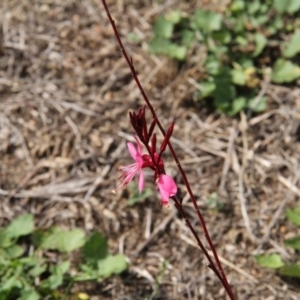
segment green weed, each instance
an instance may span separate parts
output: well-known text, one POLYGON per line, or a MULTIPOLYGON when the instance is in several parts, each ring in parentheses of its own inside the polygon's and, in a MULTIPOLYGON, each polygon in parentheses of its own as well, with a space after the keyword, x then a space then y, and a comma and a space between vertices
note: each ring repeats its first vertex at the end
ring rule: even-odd
POLYGON ((53 227, 47 230, 43 230, 35 228, 32 214, 25 214, 12 221, 7 227, 0 229, 0 300, 28 300, 51 299, 67 299, 73 284, 80 281, 97 281, 110 276, 113 274, 118 274, 127 268, 127 263, 124 256, 119 254, 114 256, 109 254, 106 240, 100 233, 96 232, 87 237, 84 231, 78 228, 68 231, 63 231, 57 227, 53 227), (68 253, 80 248, 81 249, 83 260, 78 267, 72 267, 71 262, 68 257, 68 253), (46 254, 54 250, 57 254, 58 260, 56 263, 48 259, 46 254), (27 245, 30 240, 30 246, 27 245))
MULTIPOLYGON (((276 269, 279 275, 291 277, 300 278, 300 260, 295 263, 284 263, 279 254, 273 253, 275 254, 264 254, 256 255, 255 258, 258 264, 261 266, 268 268, 276 269)), ((287 209, 286 213, 287 219, 295 225, 300 227, 300 206, 295 209, 287 209)), ((296 237, 285 240, 285 245, 297 251, 300 251, 300 236, 296 237)))
POLYGON ((149 52, 157 54, 162 54, 178 60, 185 60, 189 49, 197 44, 204 48, 206 59, 202 67, 204 80, 199 83, 199 99, 212 100, 215 107, 220 111, 233 116, 242 110, 249 109, 255 112, 265 111, 267 107, 267 97, 262 97, 256 101, 263 80, 281 84, 293 82, 300 77, 299 57, 300 49, 300 19, 292 16, 300 11, 300 0, 283 1, 279 0, 268 1, 256 0, 252 1, 240 0, 233 0, 231 4, 223 14, 204 10, 197 10, 191 15, 185 16, 179 11, 173 11, 166 15, 158 17, 153 25, 154 36, 149 45, 149 52))

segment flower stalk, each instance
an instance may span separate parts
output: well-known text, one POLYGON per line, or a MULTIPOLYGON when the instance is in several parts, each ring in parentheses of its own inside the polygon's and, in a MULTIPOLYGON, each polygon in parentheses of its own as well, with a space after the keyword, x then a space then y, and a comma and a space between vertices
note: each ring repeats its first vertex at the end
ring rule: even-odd
MULTIPOLYGON (((123 55, 131 71, 132 76, 136 83, 146 104, 152 115, 152 122, 148 132, 145 114, 145 106, 139 109, 138 113, 132 112, 130 114, 130 121, 140 140, 145 146, 149 154, 147 158, 148 160, 149 167, 153 169, 155 173, 154 176, 155 181, 162 196, 162 204, 166 206, 170 197, 174 201, 175 206, 183 218, 198 243, 199 247, 206 257, 208 261, 208 266, 216 275, 222 284, 231 300, 235 300, 236 298, 227 279, 215 248, 210 237, 205 221, 196 201, 196 199, 193 193, 186 175, 183 169, 176 153, 170 141, 173 130, 174 124, 173 122, 167 131, 167 133, 164 129, 139 80, 133 64, 126 51, 123 44, 114 21, 111 16, 109 9, 105 0, 102 1, 106 12, 123 55), (168 146, 186 187, 204 233, 206 239, 213 254, 213 259, 208 253, 197 233, 189 220, 182 204, 182 200, 176 196, 177 191, 177 187, 172 178, 165 174, 161 157, 166 148, 168 146), (155 152, 156 144, 156 137, 153 133, 156 124, 164 137, 164 138, 158 154, 155 152), (151 141, 151 145, 149 145, 150 139, 151 141)), ((124 183, 129 184, 126 181, 126 174, 124 183)))

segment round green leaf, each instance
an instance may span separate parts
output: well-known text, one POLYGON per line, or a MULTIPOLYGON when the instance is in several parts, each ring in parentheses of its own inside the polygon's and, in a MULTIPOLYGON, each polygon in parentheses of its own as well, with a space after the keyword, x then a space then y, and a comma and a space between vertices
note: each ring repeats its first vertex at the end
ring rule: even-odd
POLYGON ((33 216, 30 214, 23 214, 11 222, 6 229, 6 235, 12 238, 17 238, 21 236, 27 235, 33 232, 34 228, 34 223, 33 216))
POLYGON ((296 238, 291 238, 284 241, 284 244, 296 250, 300 250, 300 237, 294 237, 296 238))
POLYGON ((282 275, 292 277, 300 278, 300 265, 292 264, 283 267, 279 269, 279 274, 282 275))
POLYGON ((108 250, 107 242, 105 238, 98 232, 95 232, 95 233, 91 235, 85 244, 83 248, 83 255, 86 261, 96 261, 102 259, 103 259, 107 256, 108 250))
POLYGON ((263 267, 272 268, 274 269, 279 268, 284 266, 284 263, 281 258, 280 255, 276 254, 262 254, 260 255, 256 255, 255 258, 258 264, 263 267))
POLYGON ((300 226, 300 207, 297 207, 297 208, 293 210, 291 209, 287 209, 286 211, 286 215, 289 221, 298 226, 300 226))
POLYGON ((288 44, 286 45, 284 50, 283 51, 283 55, 288 58, 290 58, 294 56, 298 53, 300 52, 300 30, 297 30, 292 36, 288 44))
POLYGON ((291 62, 283 59, 278 59, 275 63, 271 76, 273 81, 276 83, 281 83, 294 81, 296 79, 300 77, 300 70, 299 66, 296 65, 291 62))

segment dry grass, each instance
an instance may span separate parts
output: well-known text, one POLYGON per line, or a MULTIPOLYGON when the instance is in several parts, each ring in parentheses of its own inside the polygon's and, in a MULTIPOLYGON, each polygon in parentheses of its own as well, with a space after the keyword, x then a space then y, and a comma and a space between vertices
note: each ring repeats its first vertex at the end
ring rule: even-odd
MULTIPOLYGON (((142 105, 142 101, 118 48, 100 0, 68 0, 28 1, 4 0, 0 10, 0 17, 3 34, 0 38, 0 152, 1 156, 0 175, 0 223, 4 224, 24 211, 34 213, 37 226, 47 227, 56 224, 67 227, 79 226, 88 231, 99 230, 106 235, 113 252, 123 251, 131 261, 129 271, 122 276, 109 278, 99 285, 77 286, 80 291, 84 290, 92 295, 92 299, 145 299, 155 286, 155 279, 161 271, 162 261, 168 259, 169 266, 155 299, 225 299, 224 291, 210 270, 185 225, 173 209, 162 208, 156 195, 144 203, 132 207, 128 207, 128 193, 116 196, 111 193, 117 182, 117 167, 130 160, 126 151, 126 142, 132 132, 126 113, 142 105)), ((262 252, 279 252, 285 260, 294 260, 294 254, 283 246, 283 239, 294 235, 295 229, 285 221, 284 210, 299 203, 300 191, 299 153, 300 89, 296 87, 286 88, 270 85, 261 87, 270 100, 267 113, 251 117, 242 114, 236 120, 210 111, 203 103, 195 101, 195 84, 201 77, 201 49, 195 48, 189 55, 188 62, 182 67, 164 58, 150 56, 146 51, 146 41, 151 37, 151 21, 157 14, 176 8, 188 12, 199 6, 201 1, 166 1, 162 4, 147 0, 118 1, 108 1, 122 36, 149 97, 167 126, 174 117, 176 124, 173 142, 190 180, 229 278, 239 299, 299 299, 299 285, 282 280, 271 271, 257 267, 252 255, 262 252), (207 207, 207 199, 213 191, 225 205, 221 213, 207 207), (131 30, 145 41, 140 48, 129 42, 126 37, 131 30)), ((186 210, 201 234, 195 215, 175 166, 170 157, 166 157, 168 173, 176 177, 185 199, 186 210)), ((218 1, 203 1, 203 5, 211 5, 218 1)))

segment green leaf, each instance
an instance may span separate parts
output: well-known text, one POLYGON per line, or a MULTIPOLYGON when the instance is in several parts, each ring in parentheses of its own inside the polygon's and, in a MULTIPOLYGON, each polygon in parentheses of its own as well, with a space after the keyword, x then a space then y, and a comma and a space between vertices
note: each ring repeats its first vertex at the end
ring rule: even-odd
POLYGON ((13 239, 8 236, 6 232, 6 228, 2 228, 4 229, 0 229, 0 246, 1 248, 5 248, 10 246, 14 244, 15 240, 14 242, 13 239))
POLYGON ((30 214, 24 214, 15 219, 10 223, 6 229, 6 233, 9 237, 13 238, 17 238, 21 236, 27 235, 33 232, 34 228, 34 223, 33 216, 30 214))
POLYGON ((63 262, 57 266, 52 265, 50 268, 51 274, 48 279, 42 282, 42 286, 46 288, 48 287, 52 290, 55 290, 63 284, 64 277, 63 275, 68 271, 70 267, 70 262, 68 261, 64 261, 66 262, 63 262))
POLYGON ((300 52, 300 30, 297 30, 292 36, 289 42, 286 46, 284 50, 283 51, 283 55, 288 58, 290 58, 294 56, 298 53, 300 52))
POLYGON ((255 102, 256 98, 251 98, 248 102, 248 103, 247 107, 253 111, 258 113, 260 112, 264 112, 266 110, 267 106, 267 97, 263 96, 255 107, 253 107, 254 103, 254 100, 255 102))
POLYGON ((257 1, 253 1, 253 2, 248 4, 248 13, 251 14, 256 14, 260 9, 261 5, 260 1, 256 0, 257 1))
POLYGON ((232 82, 237 85, 241 85, 242 86, 246 84, 247 77, 246 79, 246 77, 243 69, 241 68, 235 68, 231 70, 232 82))
POLYGON ((286 10, 287 9, 289 0, 281 1, 283 0, 273 0, 273 5, 275 9, 276 10, 280 13, 284 13, 286 10))
POLYGON ((89 238, 85 244, 83 248, 83 255, 85 260, 90 261, 96 261, 102 259, 103 259, 107 256, 108 252, 108 248, 106 239, 98 232, 94 232, 89 238))
POLYGON ((5 249, 6 252, 9 258, 12 258, 10 259, 21 257, 24 252, 24 251, 23 247, 22 247, 18 245, 12 245, 12 246, 5 249))
POLYGON ((295 13, 295 12, 299 11, 300 7, 300 0, 288 0, 289 4, 288 2, 287 12, 291 14, 295 13))
POLYGON ((206 72, 210 75, 218 75, 220 73, 221 65, 219 61, 214 57, 209 57, 206 62, 205 67, 206 72))
POLYGON ((232 82, 231 76, 229 71, 225 70, 222 74, 219 75, 214 77, 215 89, 212 94, 214 98, 214 105, 221 111, 226 112, 230 110, 232 101, 236 98, 236 89, 232 82))
POLYGON ((296 238, 291 238, 284 241, 284 244, 296 250, 300 250, 300 237, 294 237, 296 238))
POLYGON ((234 12, 243 11, 245 8, 245 1, 243 0, 235 0, 237 1, 232 1, 232 3, 230 7, 230 11, 234 12))
POLYGON ((98 270, 93 267, 89 265, 84 264, 80 264, 80 266, 79 267, 82 272, 83 273, 76 274, 73 278, 74 281, 82 281, 93 280, 97 280, 98 278, 97 271, 98 270))
POLYGON ((285 265, 280 256, 281 255, 275 254, 263 254, 259 255, 256 255, 255 258, 257 262, 260 266, 269 268, 276 269, 284 266, 285 265))
POLYGON ((212 81, 207 81, 199 83, 200 86, 200 90, 199 95, 202 99, 207 97, 211 95, 215 89, 216 87, 214 82, 212 81))
POLYGON ((149 51, 156 54, 163 54, 173 58, 175 58, 179 60, 183 60, 185 58, 187 49, 185 46, 178 46, 177 44, 173 43, 166 39, 162 38, 155 38, 150 42, 149 47, 149 51))
POLYGON ((182 43, 183 45, 187 47, 189 47, 191 44, 195 39, 195 33, 193 31, 189 30, 182 30, 181 34, 182 38, 181 37, 182 43))
POLYGON ((29 289, 31 290, 24 290, 22 291, 20 297, 16 300, 37 300, 41 299, 40 295, 33 289, 29 289))
POLYGON ((296 264, 290 264, 292 265, 287 265, 279 269, 278 271, 280 275, 292 277, 300 278, 300 266, 296 264))
POLYGON ((20 287, 20 282, 18 278, 22 272, 23 271, 23 267, 22 265, 18 265, 15 269, 12 269, 8 270, 8 274, 9 273, 7 278, 1 278, 1 280, 0 291, 4 291, 12 289, 14 287, 20 287))
POLYGON ((56 266, 55 270, 56 274, 60 274, 62 275, 64 274, 69 270, 70 266, 70 261, 65 261, 63 262, 62 262, 56 266))
POLYGON ((288 208, 286 211, 286 215, 289 221, 298 226, 300 226, 300 206, 298 207, 293 210, 288 208))
POLYGON ((177 10, 173 11, 172 11, 165 16, 165 19, 170 22, 174 24, 178 24, 181 20, 181 11, 177 10))
POLYGON ((194 20, 197 28, 207 33, 220 30, 222 26, 222 20, 223 16, 221 14, 210 11, 204 10, 196 10, 194 17, 194 20))
POLYGON ((217 31, 212 34, 212 37, 216 40, 222 43, 223 44, 227 44, 231 42, 232 38, 230 31, 226 30, 219 30, 221 31, 217 31))
POLYGON ((237 42, 240 46, 244 46, 248 45, 248 39, 246 37, 242 36, 237 36, 236 39, 236 44, 237 42))
POLYGON ((256 33, 254 36, 254 40, 256 44, 255 52, 254 50, 253 56, 258 56, 263 50, 267 44, 267 40, 265 36, 264 35, 260 33, 256 33))
POLYGON ((279 13, 283 13, 287 12, 291 14, 295 13, 296 12, 300 9, 300 0, 284 0, 286 1, 280 0, 274 0, 273 5, 274 3, 274 7, 279 13))
POLYGON ((33 277, 35 278, 39 276, 47 270, 47 265, 45 264, 41 265, 37 265, 33 267, 33 268, 29 270, 28 274, 33 277))
POLYGON ((60 287, 63 283, 63 275, 59 274, 54 274, 50 276, 49 277, 46 281, 45 280, 42 284, 43 287, 48 287, 52 290, 55 290, 60 287))
POLYGON ((271 74, 272 79, 275 83, 279 83, 290 82, 295 80, 300 77, 300 70, 299 66, 296 65, 289 61, 282 59, 278 59, 275 63, 274 68, 273 66, 272 76, 271 74))
POLYGON ((246 98, 241 96, 242 97, 238 97, 233 100, 231 107, 227 112, 229 115, 233 116, 242 110, 246 107, 246 98))
POLYGON ((85 234, 83 230, 78 228, 68 231, 60 231, 60 230, 56 228, 52 228, 52 232, 45 237, 42 242, 40 246, 40 247, 44 249, 48 249, 57 250, 61 252, 70 252, 84 245, 85 241, 85 234))
POLYGON ((160 37, 169 39, 170 38, 171 38, 173 34, 174 24, 166 19, 165 17, 161 16, 159 16, 157 20, 155 22, 153 28, 154 33, 156 37, 160 37))
POLYGON ((98 275, 101 277, 108 277, 112 275, 113 274, 119 274, 125 270, 127 269, 128 265, 126 261, 125 256, 121 254, 119 254, 114 256, 110 255, 108 256, 104 259, 98 261, 98 269, 99 267, 98 275))

